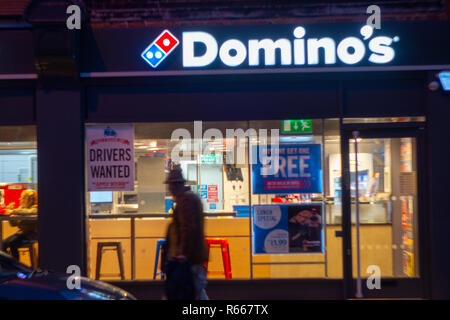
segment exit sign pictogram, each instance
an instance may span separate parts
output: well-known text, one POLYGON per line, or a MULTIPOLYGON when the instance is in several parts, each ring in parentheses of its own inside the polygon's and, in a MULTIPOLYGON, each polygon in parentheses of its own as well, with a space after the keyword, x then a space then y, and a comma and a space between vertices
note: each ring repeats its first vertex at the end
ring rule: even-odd
POLYGON ((298 119, 296 120, 283 120, 282 125, 282 133, 312 133, 312 120, 310 119, 298 119))

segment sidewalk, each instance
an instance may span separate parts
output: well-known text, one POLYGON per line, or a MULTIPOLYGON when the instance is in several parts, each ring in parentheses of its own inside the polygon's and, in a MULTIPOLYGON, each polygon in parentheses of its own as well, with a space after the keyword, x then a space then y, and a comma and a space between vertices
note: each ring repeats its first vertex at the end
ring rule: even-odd
MULTIPOLYGON (((214 279, 208 281, 207 293, 211 300, 344 300, 342 279, 274 279, 242 280, 218 280, 214 279)), ((164 289, 164 282, 159 280, 157 281, 144 281, 106 281, 112 284, 130 292, 139 299, 152 300, 160 300, 164 289)), ((414 295, 414 290, 409 290, 401 293, 397 292, 388 286, 383 294, 390 298, 376 297, 362 299, 365 300, 384 300, 399 299, 397 300, 421 299, 414 295)), ((353 300, 362 300, 360 299, 350 299, 353 300)))

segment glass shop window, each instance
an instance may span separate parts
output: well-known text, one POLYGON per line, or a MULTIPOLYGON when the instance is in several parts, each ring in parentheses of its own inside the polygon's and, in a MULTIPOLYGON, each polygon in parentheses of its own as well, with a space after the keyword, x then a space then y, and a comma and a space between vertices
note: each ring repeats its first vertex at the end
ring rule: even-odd
MULTIPOLYGON (((260 172, 261 166, 252 165, 252 239, 253 243, 252 272, 254 278, 342 278, 342 252, 340 238, 335 238, 335 231, 341 230, 340 223, 335 221, 334 216, 339 215, 341 210, 340 195, 333 190, 333 162, 340 162, 340 136, 338 119, 300 119, 282 121, 279 140, 279 165, 278 172, 271 176, 265 176, 260 172)), ((258 121, 249 123, 251 127, 266 128, 275 128, 280 126, 280 121, 258 121)))
MULTIPOLYGON (((248 200, 249 196, 246 138, 239 140, 242 161, 229 166, 224 164, 228 151, 237 149, 236 137, 227 138, 227 129, 247 130, 248 122, 185 122, 181 123, 139 123, 133 124, 134 187, 126 191, 88 191, 86 199, 88 216, 90 276, 103 279, 161 279, 158 249, 158 240, 164 239, 168 223, 174 208, 174 200, 164 182, 171 167, 177 166, 181 168, 186 184, 201 200, 205 214, 205 230, 207 238, 219 237, 228 239, 232 261, 244 263, 233 268, 233 278, 250 278, 250 272, 248 200), (121 247, 106 248, 102 245, 106 242, 119 242, 121 247), (118 261, 120 255, 123 262, 122 272, 118 261), (242 215, 244 219, 234 219, 242 215), (248 211, 243 212, 245 205, 248 211)), ((90 130, 101 127, 105 133, 100 132, 101 139, 108 135, 108 139, 120 138, 119 129, 131 124, 93 124, 86 127, 88 137, 90 130)), ((220 270, 222 266, 222 256, 219 251, 212 247, 210 257, 210 270, 220 270)), ((87 175, 91 167, 87 158, 87 175)), ((224 275, 209 275, 219 278, 224 275)))
MULTIPOLYGON (((339 123, 337 119, 306 119, 262 121, 150 123, 120 124, 91 124, 86 127, 87 133, 97 127, 103 128, 100 139, 118 139, 120 127, 131 126, 133 131, 134 182, 130 191, 88 191, 86 195, 89 234, 88 241, 90 274, 91 278, 137 280, 161 279, 158 241, 163 239, 175 204, 163 181, 172 166, 180 166, 187 186, 201 198, 205 214, 205 234, 207 239, 218 238, 226 240, 230 270, 223 270, 226 257, 216 245, 211 246, 208 268, 208 279, 220 279, 342 277, 341 249, 334 233, 340 223, 334 216, 340 215, 339 195, 330 186, 334 178, 330 177, 330 158, 340 163, 339 123), (272 178, 260 174, 262 168, 270 167, 271 149, 273 143, 279 144, 279 172, 272 178), (263 226, 255 220, 262 215, 266 207, 281 211, 276 224, 263 226), (294 229, 302 229, 294 223, 303 219, 312 225, 310 239, 298 236, 294 229), (260 153, 269 158, 268 163, 258 163, 258 154, 264 145, 268 145, 269 154, 260 153), (107 247, 108 242, 121 244, 107 247), (268 238, 269 231, 274 233, 268 238)), ((91 166, 87 158, 87 176, 91 166)), ((125 174, 126 170, 115 169, 125 174)), ((115 155, 120 159, 120 151, 115 155)))
POLYGON ((0 126, 0 245, 0 249, 26 265, 37 267, 38 256, 37 231, 38 198, 37 185, 38 180, 37 167, 37 153, 36 126, 0 126), (23 235, 20 239, 16 237, 19 233, 23 235))

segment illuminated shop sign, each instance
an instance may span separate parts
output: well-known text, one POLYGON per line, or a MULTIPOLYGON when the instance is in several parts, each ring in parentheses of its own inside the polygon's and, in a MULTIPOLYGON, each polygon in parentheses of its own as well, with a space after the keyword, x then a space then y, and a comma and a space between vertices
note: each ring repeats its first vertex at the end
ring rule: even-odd
POLYGON ((213 32, 197 31, 181 31, 181 41, 174 36, 169 30, 165 30, 141 53, 141 57, 153 68, 157 68, 164 59, 175 50, 180 42, 181 50, 177 53, 182 55, 182 68, 187 69, 205 68, 213 64, 219 63, 221 67, 232 68, 243 67, 250 68, 254 67, 289 66, 309 66, 342 64, 347 65, 356 65, 364 61, 374 65, 381 65, 389 63, 395 59, 395 43, 399 41, 400 37, 396 35, 375 35, 372 27, 365 25, 354 35, 348 35, 340 37, 323 35, 322 37, 308 36, 308 29, 302 26, 295 26, 286 30, 285 36, 275 38, 269 37, 257 38, 249 34, 247 39, 241 38, 230 38, 219 41, 213 32))
POLYGON ((442 87, 444 91, 450 91, 450 71, 444 71, 439 73, 439 77, 442 87))
POLYGON ((164 30, 144 51, 141 55, 144 60, 148 63, 154 68, 156 68, 175 48, 179 44, 179 40, 172 34, 168 30, 164 30))

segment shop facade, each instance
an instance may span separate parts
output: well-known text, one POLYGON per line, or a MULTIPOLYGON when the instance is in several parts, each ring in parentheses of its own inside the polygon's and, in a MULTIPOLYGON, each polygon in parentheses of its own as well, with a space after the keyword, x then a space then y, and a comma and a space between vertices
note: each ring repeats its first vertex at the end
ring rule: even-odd
MULTIPOLYGON (((450 134, 446 124, 450 111, 449 94, 441 88, 430 89, 429 83, 438 82, 437 74, 450 69, 449 22, 385 23, 380 31, 357 23, 165 27, 85 30, 79 34, 38 26, 1 31, 0 36, 8 43, 6 64, 2 68, 2 126, 16 128, 28 126, 37 133, 29 141, 36 141, 39 203, 39 266, 65 272, 69 265, 79 265, 84 275, 97 277, 99 242, 121 242, 123 257, 123 281, 117 281, 119 270, 116 251, 102 254, 102 279, 126 286, 144 285, 151 290, 159 290, 162 282, 153 280, 157 239, 163 239, 172 204, 162 181, 171 164, 180 165, 191 188, 200 195, 207 215, 206 236, 226 238, 230 246, 232 280, 223 280, 223 275, 210 275, 210 289, 226 299, 228 287, 244 292, 241 296, 311 298, 354 298, 359 256, 364 297, 404 297, 449 298, 448 259, 445 253, 450 245, 446 230, 450 225, 445 206, 448 155, 446 144, 450 134), (90 154, 93 132, 99 128, 115 138, 124 127, 132 136, 132 187, 112 190, 91 187, 92 163, 99 160, 90 154), (283 170, 274 182, 258 172, 260 168, 250 160, 253 149, 263 146, 266 135, 269 142, 279 139, 283 170), (320 232, 298 243, 295 238, 304 210, 319 214, 320 232), (284 226, 256 224, 257 217, 269 210, 284 226), (366 278, 379 271, 382 289, 366 287, 366 278), (360 247, 356 246, 356 209, 360 218, 360 247), (53 51, 54 38, 62 40, 67 51, 53 51), (171 156, 178 148, 184 158, 178 161, 171 156), (235 163, 227 162, 230 153, 236 156, 235 163), (238 161, 240 145, 242 160, 238 161), (279 138, 271 136, 277 130, 279 138)), ((222 269, 222 257, 211 249, 211 270, 222 269)), ((6 144, 14 139, 4 138, 6 144)))

